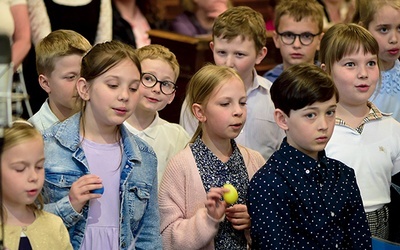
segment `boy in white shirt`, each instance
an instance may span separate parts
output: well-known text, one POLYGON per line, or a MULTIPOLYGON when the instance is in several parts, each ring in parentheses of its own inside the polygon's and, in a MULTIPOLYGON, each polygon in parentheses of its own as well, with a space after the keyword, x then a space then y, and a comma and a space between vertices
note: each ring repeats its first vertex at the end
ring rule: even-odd
POLYGON ((34 125, 38 130, 42 132, 53 124, 64 120, 72 115, 75 103, 75 88, 76 82, 80 76, 81 62, 83 56, 91 47, 89 41, 80 34, 71 30, 57 30, 52 32, 41 40, 35 47, 37 71, 39 76, 38 79, 40 86, 48 93, 48 97, 41 107, 39 111, 34 114, 28 121, 34 125))
POLYGON ((175 83, 179 75, 179 65, 174 54, 162 45, 151 44, 143 47, 137 50, 139 60, 140 60, 142 69, 141 82, 139 89, 139 102, 134 112, 124 123, 127 128, 134 134, 138 136, 152 146, 156 154, 158 162, 158 184, 160 182, 166 166, 169 159, 185 147, 190 138, 187 132, 178 124, 170 123, 159 117, 158 111, 162 110, 166 105, 171 103, 175 97, 176 87, 175 83))
MULTIPOLYGON (((270 81, 258 75, 255 69, 255 65, 260 63, 267 54, 267 49, 265 46, 267 37, 265 25, 262 14, 246 6, 238 6, 229 9, 216 18, 213 28, 213 39, 210 43, 214 59, 216 65, 224 65, 235 69, 244 82, 247 94, 247 121, 242 131, 235 140, 240 144, 260 152, 263 157, 267 159, 277 150, 284 136, 284 132, 276 124, 274 118, 274 105, 270 96, 270 88, 272 84, 270 81)), ((181 110, 180 123, 186 130, 189 134, 193 134, 196 128, 198 123, 188 108, 185 100, 181 110)))

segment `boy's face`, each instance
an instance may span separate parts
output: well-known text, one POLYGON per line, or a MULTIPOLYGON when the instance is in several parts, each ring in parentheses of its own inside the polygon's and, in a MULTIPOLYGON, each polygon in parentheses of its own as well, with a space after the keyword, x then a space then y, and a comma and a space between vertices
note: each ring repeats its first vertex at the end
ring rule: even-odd
POLYGON ((26 205, 34 202, 41 191, 44 181, 44 148, 43 140, 40 135, 27 139, 26 139, 4 151, 1 157, 1 169, 2 173, 1 180, 2 189, 8 191, 3 191, 3 204, 9 209, 18 209, 22 208, 26 209, 26 205))
MULTIPOLYGON (((141 112, 145 111, 150 113, 153 115, 157 111, 164 109, 166 105, 171 103, 175 96, 175 91, 173 94, 167 95, 161 92, 161 83, 157 82, 153 87, 146 87, 141 83, 139 87, 139 102, 136 111, 141 112)), ((172 68, 168 63, 163 60, 153 59, 145 59, 141 61, 142 73, 149 73, 156 77, 158 81, 169 81, 175 83, 176 76, 172 68)))
POLYGON ((382 6, 376 13, 373 19, 369 25, 368 29, 377 41, 379 45, 379 58, 382 60, 383 70, 391 69, 394 65, 395 61, 399 59, 400 53, 400 10, 394 8, 390 6, 382 6))
POLYGON ((39 76, 39 81, 42 88, 48 93, 49 97, 49 104, 51 109, 56 115, 60 120, 59 114, 69 114, 74 106, 75 100, 74 96, 76 92, 75 91, 75 86, 80 74, 82 55, 68 55, 55 59, 55 65, 54 70, 48 76, 42 75, 39 76))
POLYGON ((246 86, 252 85, 253 80, 253 70, 255 65, 260 63, 267 53, 266 48, 263 48, 258 54, 255 49, 255 42, 251 39, 247 39, 243 40, 241 36, 239 36, 230 41, 229 40, 216 37, 215 36, 212 42, 210 42, 210 46, 213 53, 214 60, 216 65, 224 65, 232 68, 236 70, 239 75, 240 75, 246 86))
POLYGON ((290 110, 290 118, 280 110, 278 109, 274 112, 276 117, 277 112, 281 112, 281 118, 276 120, 279 126, 286 131, 287 141, 293 147, 317 160, 318 152, 323 150, 331 137, 334 128, 335 122, 336 99, 334 95, 330 100, 323 102, 316 102, 301 109, 297 110, 290 110))
POLYGON ((300 63, 309 63, 313 64, 316 51, 319 50, 320 41, 322 37, 322 34, 318 35, 314 37, 312 43, 308 45, 303 45, 300 41, 299 36, 296 36, 293 44, 289 45, 285 44, 282 40, 282 36, 278 34, 289 32, 296 34, 309 33, 314 35, 319 33, 318 24, 309 17, 304 18, 300 21, 296 22, 294 18, 287 15, 283 15, 280 19, 279 26, 275 32, 273 37, 276 48, 279 48, 282 56, 284 68, 285 69, 293 65, 296 65, 300 63))
POLYGON ((366 53, 361 48, 358 52, 344 56, 341 60, 333 63, 331 71, 331 76, 339 92, 340 97, 339 102, 344 105, 348 105, 352 106, 357 105, 365 105, 374 92, 379 78, 379 69, 377 56, 370 53, 366 53))

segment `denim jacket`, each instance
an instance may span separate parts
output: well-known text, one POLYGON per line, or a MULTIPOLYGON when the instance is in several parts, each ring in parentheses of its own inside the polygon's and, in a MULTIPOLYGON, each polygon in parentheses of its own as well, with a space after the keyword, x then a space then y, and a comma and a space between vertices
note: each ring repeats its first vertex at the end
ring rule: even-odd
MULTIPOLYGON (((133 249, 162 249, 160 230, 160 222, 157 195, 157 160, 154 152, 147 144, 137 137, 129 133, 125 127, 121 125, 121 132, 123 147, 123 157, 121 165, 120 188, 120 249, 129 249, 134 245, 133 249)), ((79 249, 83 240, 88 216, 89 202, 84 206, 80 214, 73 209, 69 200, 69 191, 73 183, 82 176, 90 173, 85 155, 80 143, 79 125, 81 113, 78 113, 66 120, 53 126, 43 133, 45 145, 45 182, 43 190, 46 205, 44 209, 61 217, 69 231, 72 245, 74 249, 79 249)))

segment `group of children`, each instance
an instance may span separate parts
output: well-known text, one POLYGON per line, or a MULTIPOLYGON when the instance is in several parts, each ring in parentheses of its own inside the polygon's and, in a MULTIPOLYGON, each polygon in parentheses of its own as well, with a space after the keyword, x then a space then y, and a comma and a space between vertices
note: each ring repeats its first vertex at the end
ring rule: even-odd
MULTIPOLYGON (((117 41, 105 42, 91 47, 83 37, 76 33, 64 30, 54 31, 36 46, 39 83, 50 96, 30 122, 17 121, 5 132, 1 158, 3 202, 4 245, 12 249, 27 245, 37 249, 53 245, 63 249, 257 249, 371 249, 371 236, 389 239, 389 211, 391 178, 400 172, 400 124, 389 114, 381 112, 374 104, 383 93, 391 97, 398 94, 393 80, 400 53, 400 3, 396 1, 374 1, 374 8, 363 8, 360 0, 355 17, 359 19, 358 24, 337 24, 322 34, 322 8, 314 1, 281 1, 277 7, 274 40, 281 50, 283 63, 273 74, 273 83, 257 74, 254 68, 267 54, 265 25, 261 14, 247 7, 233 7, 218 16, 213 24, 213 39, 210 44, 216 65, 205 65, 190 80, 181 114, 183 127, 165 122, 157 113, 173 101, 179 69, 175 56, 162 45, 149 45, 137 50, 117 41), (232 205, 222 198, 230 190, 223 187, 228 182, 238 190, 238 200, 232 205)), ((381 101, 392 101, 391 107, 398 107, 393 98, 385 97, 381 101)))

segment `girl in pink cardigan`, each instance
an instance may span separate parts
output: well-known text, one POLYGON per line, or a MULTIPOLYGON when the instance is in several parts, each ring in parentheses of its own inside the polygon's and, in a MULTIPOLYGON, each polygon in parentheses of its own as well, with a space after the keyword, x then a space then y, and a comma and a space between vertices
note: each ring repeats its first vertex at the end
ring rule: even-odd
POLYGON ((250 218, 245 204, 248 184, 251 177, 266 162, 258 152, 236 144, 234 140, 239 134, 244 125, 246 118, 246 93, 244 85, 241 79, 233 69, 224 66, 206 65, 194 75, 189 83, 187 91, 187 99, 193 114, 199 121, 199 125, 189 145, 169 161, 160 186, 159 195, 159 202, 161 218, 161 232, 163 239, 163 249, 247 249, 249 241, 250 218), (229 189, 221 187, 226 183, 230 183, 238 189, 239 196, 238 201, 232 205, 227 204, 222 197, 229 189))

